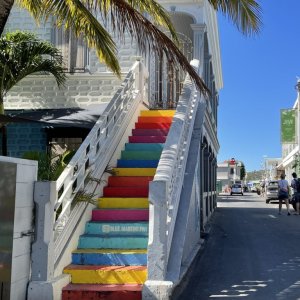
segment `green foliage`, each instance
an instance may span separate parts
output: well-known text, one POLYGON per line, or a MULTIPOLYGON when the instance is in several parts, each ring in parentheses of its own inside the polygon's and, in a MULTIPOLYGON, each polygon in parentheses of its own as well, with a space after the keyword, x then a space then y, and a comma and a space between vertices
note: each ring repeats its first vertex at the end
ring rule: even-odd
POLYGON ((240 174, 240 179, 243 180, 244 180, 246 173, 246 171, 244 163, 242 161, 241 165, 240 174))
POLYGON ((261 180, 263 177, 264 179, 265 171, 263 170, 253 170, 255 171, 247 172, 247 181, 252 181, 261 180))
POLYGON ((208 0, 210 4, 214 7, 215 10, 219 11, 229 18, 233 23, 243 34, 247 35, 251 34, 255 34, 259 32, 262 25, 261 18, 261 12, 262 10, 257 0, 252 0, 208 0))
POLYGON ((56 48, 48 42, 40 40, 32 33, 17 31, 15 32, 11 32, 0 38, 0 103, 3 103, 3 98, 10 89, 27 76, 36 73, 49 73, 54 76, 59 87, 64 85, 66 79, 66 75, 63 71, 62 61, 62 57, 58 49, 56 48))
POLYGON ((46 180, 53 181, 57 180, 60 175, 74 154, 74 151, 67 151, 62 154, 56 155, 58 154, 52 155, 49 153, 43 152, 32 151, 24 153, 23 158, 26 159, 38 161, 38 180, 46 180))

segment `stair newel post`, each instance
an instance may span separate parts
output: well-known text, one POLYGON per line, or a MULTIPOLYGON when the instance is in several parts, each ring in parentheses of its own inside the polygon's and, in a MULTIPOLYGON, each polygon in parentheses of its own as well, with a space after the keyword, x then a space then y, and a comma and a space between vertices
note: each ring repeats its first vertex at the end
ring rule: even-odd
POLYGON ((41 181, 35 183, 34 190, 34 199, 36 212, 35 217, 35 241, 32 247, 32 272, 31 281, 49 281, 53 278, 54 270, 54 233, 53 229, 55 220, 54 213, 54 206, 56 198, 56 182, 52 181, 41 181))
POLYGON ((137 67, 135 71, 135 80, 136 82, 135 89, 140 92, 140 97, 141 95, 140 102, 143 102, 145 97, 145 68, 142 62, 141 63, 141 59, 137 59, 138 63, 139 62, 137 67))
POLYGON ((168 243, 167 238, 167 214, 168 210, 167 205, 167 194, 168 188, 167 181, 161 181, 154 181, 150 182, 149 197, 150 206, 149 209, 149 231, 148 254, 148 280, 153 280, 157 281, 161 280, 165 280, 166 271, 168 258, 168 251, 167 247, 168 243))

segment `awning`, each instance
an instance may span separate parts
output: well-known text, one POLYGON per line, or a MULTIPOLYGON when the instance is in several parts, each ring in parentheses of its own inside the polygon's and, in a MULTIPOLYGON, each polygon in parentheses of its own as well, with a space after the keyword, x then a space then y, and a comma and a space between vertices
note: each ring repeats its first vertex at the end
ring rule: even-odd
POLYGON ((31 122, 39 122, 45 124, 45 126, 64 127, 73 127, 88 128, 92 128, 98 119, 105 109, 108 103, 104 103, 102 104, 92 105, 85 108, 70 108, 48 109, 42 109, 26 111, 27 110, 17 111, 8 111, 6 115, 0 115, 0 123, 8 123, 31 122))

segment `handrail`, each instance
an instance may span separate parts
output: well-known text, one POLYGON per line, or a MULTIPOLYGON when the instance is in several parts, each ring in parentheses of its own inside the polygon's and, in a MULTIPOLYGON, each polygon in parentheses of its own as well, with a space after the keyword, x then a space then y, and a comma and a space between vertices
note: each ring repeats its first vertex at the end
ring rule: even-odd
POLYGON ((57 262, 65 246, 87 205, 86 203, 81 203, 73 207, 72 202, 77 192, 85 188, 89 193, 94 193, 97 187, 97 183, 91 182, 86 185, 87 178, 91 173, 93 177, 100 178, 113 155, 114 149, 122 137, 139 103, 143 102, 145 79, 146 75, 143 64, 137 61, 133 66, 127 75, 122 84, 86 138, 61 175, 56 182, 56 199, 54 205, 54 209, 56 213, 56 220, 53 227, 54 233, 54 262, 57 262))
MULTIPOLYGON (((199 93, 195 86, 187 75, 185 80, 182 94, 180 97, 175 115, 166 141, 161 156, 154 179, 150 184, 149 196, 150 206, 148 256, 148 280, 165 280, 166 278, 168 260, 180 198, 187 160, 198 104, 201 98, 199 93)), ((192 60, 191 64, 198 73, 199 67, 199 60, 192 60)))

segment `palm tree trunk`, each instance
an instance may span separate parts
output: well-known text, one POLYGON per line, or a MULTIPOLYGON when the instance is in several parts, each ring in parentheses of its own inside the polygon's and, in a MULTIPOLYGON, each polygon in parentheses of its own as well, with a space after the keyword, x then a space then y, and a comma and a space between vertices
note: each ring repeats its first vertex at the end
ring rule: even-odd
MULTIPOLYGON (((2 154, 3 156, 7 156, 7 129, 5 124, 3 122, 2 124, 0 123, 1 128, 2 146, 2 154)), ((0 97, 0 114, 4 115, 4 105, 2 97, 0 97)))
POLYGON ((14 0, 0 0, 0 36, 2 35, 5 26, 9 16, 14 3, 14 0))

